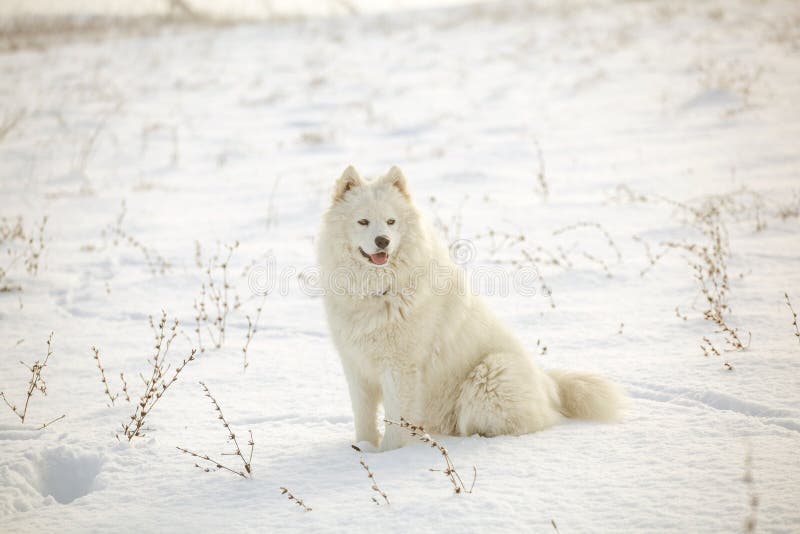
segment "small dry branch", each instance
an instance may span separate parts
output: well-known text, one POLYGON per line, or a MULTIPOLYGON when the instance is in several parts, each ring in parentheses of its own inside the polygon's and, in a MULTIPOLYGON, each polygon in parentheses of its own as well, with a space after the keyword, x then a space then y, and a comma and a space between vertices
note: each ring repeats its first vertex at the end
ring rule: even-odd
POLYGON ((281 494, 286 495, 289 500, 295 502, 299 506, 306 512, 312 511, 312 508, 308 507, 302 499, 298 498, 294 495, 292 493, 287 487, 280 487, 281 494))
POLYGON ((24 425, 29 405, 34 392, 39 391, 44 397, 47 394, 46 383, 41 373, 47 365, 50 358, 53 354, 52 344, 53 340, 53 335, 52 331, 46 342, 47 346, 47 353, 42 361, 37 360, 29 367, 23 362, 19 362, 31 372, 31 376, 28 385, 24 405, 20 411, 14 403, 9 402, 4 392, 0 391, 0 395, 5 403, 24 425))
POLYGON ((477 470, 473 465, 474 475, 473 480, 469 489, 466 488, 449 455, 447 450, 444 445, 433 438, 426 432, 422 426, 412 424, 405 419, 401 417, 400 422, 384 419, 384 422, 389 425, 397 426, 405 430, 413 437, 439 451, 444 460, 446 465, 443 474, 446 475, 453 486, 455 493, 472 493, 477 475, 477 470))
POLYGON ((171 326, 167 326, 167 313, 163 311, 157 327, 150 316, 150 323, 154 333, 155 341, 153 359, 148 361, 152 367, 149 379, 140 373, 145 389, 128 421, 122 424, 120 433, 129 441, 138 436, 143 436, 142 429, 146 418, 165 394, 169 387, 176 382, 181 372, 188 363, 195 360, 196 349, 192 349, 189 355, 178 364, 171 376, 168 376, 169 366, 166 361, 171 344, 177 335, 178 320, 176 318, 171 326))
MULTIPOLYGON (((371 482, 371 489, 382 497, 386 504, 389 505, 390 503, 387 494, 378 486, 377 482, 364 457, 365 456, 360 456, 360 464, 365 471, 366 471, 367 475, 371 482)), ((355 445, 350 445, 354 450, 360 453, 363 451, 355 445)), ((380 505, 380 502, 374 497, 372 497, 372 501, 377 505, 380 505)))
MULTIPOLYGON (((230 472, 245 478, 252 478, 252 459, 255 445, 252 432, 250 429, 248 442, 249 450, 248 456, 246 457, 240 445, 237 437, 223 413, 220 405, 205 383, 199 382, 204 391, 205 396, 209 398, 219 419, 226 431, 228 441, 233 444, 235 451, 228 453, 221 453, 222 456, 236 456, 240 459, 243 468, 238 470, 224 465, 220 462, 210 457, 206 454, 197 453, 181 447, 176 447, 181 451, 192 456, 213 464, 217 470, 222 469, 230 472)), ((210 468, 203 468, 197 465, 206 472, 212 471, 210 468)))
POLYGON ((793 308, 788 295, 788 291, 784 293, 786 303, 792 315, 792 325, 794 329, 794 334, 800 343, 800 329, 798 328, 798 324, 797 319, 798 315, 793 308))

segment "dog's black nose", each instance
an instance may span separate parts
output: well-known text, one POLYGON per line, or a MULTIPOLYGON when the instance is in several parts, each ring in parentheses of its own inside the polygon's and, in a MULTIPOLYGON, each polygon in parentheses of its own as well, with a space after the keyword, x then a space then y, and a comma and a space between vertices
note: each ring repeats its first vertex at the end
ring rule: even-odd
POLYGON ((388 237, 384 236, 379 236, 375 238, 375 243, 379 249, 385 249, 389 244, 390 243, 390 239, 388 237))

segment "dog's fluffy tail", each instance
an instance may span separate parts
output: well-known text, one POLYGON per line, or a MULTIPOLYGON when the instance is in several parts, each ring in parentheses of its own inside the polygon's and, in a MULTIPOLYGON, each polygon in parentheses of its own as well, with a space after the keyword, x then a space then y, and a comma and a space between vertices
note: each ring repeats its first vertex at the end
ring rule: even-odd
POLYGON ((589 373, 559 370, 547 370, 549 375, 558 385, 559 405, 558 410, 566 417, 604 421, 613 421, 619 418, 625 403, 625 395, 619 386, 599 375, 589 373))

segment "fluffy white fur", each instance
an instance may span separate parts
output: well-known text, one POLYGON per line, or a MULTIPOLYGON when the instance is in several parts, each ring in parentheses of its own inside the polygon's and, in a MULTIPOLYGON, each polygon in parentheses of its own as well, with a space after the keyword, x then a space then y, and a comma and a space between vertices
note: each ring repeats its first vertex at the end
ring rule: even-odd
POLYGON ((368 441, 386 451, 405 445, 408 438, 402 430, 388 425, 382 440, 377 427, 377 408, 382 402, 387 419, 404 417, 434 433, 490 436, 536 432, 553 424, 562 416, 611 421, 618 416, 624 398, 617 386, 597 375, 569 371, 544 371, 537 366, 518 340, 465 285, 447 250, 412 202, 404 175, 395 167, 373 182, 364 181, 350 166, 336 183, 332 204, 323 217, 317 244, 329 326, 347 378, 354 415, 357 441, 368 441), (367 256, 380 251, 374 240, 378 235, 389 239, 388 258, 384 265, 376 265, 367 256), (439 283, 434 285, 429 271, 436 267, 439 283), (442 290, 442 279, 450 283, 449 290, 442 290))

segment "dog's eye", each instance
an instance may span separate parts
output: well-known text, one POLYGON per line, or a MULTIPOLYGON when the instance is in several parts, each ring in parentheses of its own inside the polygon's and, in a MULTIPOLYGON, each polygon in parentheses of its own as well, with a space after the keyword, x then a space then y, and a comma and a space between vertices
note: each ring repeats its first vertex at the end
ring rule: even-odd
POLYGON ((386 221, 388 225, 394 225, 396 221, 394 221, 396 220, 391 218, 386 221))
POLYGON ((356 222, 361 225, 366 226, 370 223, 369 222, 367 219, 362 219, 356 222))

